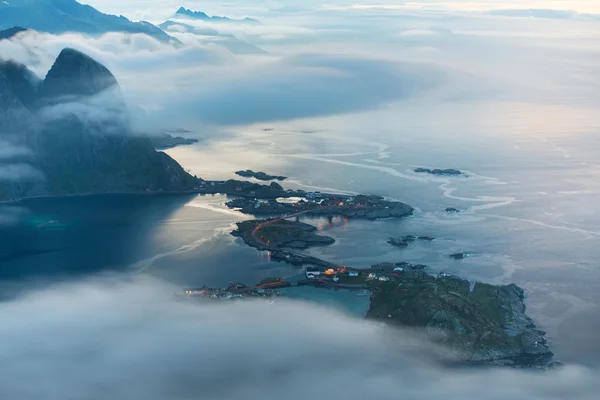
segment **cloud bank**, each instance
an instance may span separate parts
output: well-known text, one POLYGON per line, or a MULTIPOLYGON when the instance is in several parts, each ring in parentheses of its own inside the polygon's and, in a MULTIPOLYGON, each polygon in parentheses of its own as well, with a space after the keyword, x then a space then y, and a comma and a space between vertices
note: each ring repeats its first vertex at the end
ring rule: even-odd
POLYGON ((60 286, 31 294, 14 301, 0 304, 0 319, 11 322, 0 325, 0 354, 2 358, 0 398, 30 400, 36 399, 63 400, 110 398, 133 400, 208 399, 252 400, 270 398, 295 399, 426 399, 430 400, 527 398, 531 400, 576 398, 581 400, 595 399, 600 387, 594 371, 574 366, 545 373, 500 369, 447 369, 433 362, 418 340, 408 332, 395 332, 388 336, 383 328, 312 305, 288 302, 244 302, 224 304, 193 304, 176 300, 172 294, 175 289, 143 278, 127 282, 109 279, 60 286))

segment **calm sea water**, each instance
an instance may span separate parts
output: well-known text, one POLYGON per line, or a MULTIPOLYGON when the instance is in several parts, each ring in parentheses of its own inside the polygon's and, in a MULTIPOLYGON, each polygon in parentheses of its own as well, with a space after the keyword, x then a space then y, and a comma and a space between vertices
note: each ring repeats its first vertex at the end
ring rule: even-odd
MULTIPOLYGON (((287 187, 379 194, 407 202, 418 209, 414 217, 402 220, 332 222, 309 220, 338 241, 335 245, 309 251, 324 258, 361 268, 382 261, 407 261, 427 264, 433 272, 443 271, 491 283, 517 283, 526 290, 528 310, 541 328, 546 329, 559 358, 565 361, 593 362, 600 349, 600 274, 598 242, 600 235, 600 188, 597 182, 600 171, 598 138, 600 119, 592 110, 573 110, 549 105, 460 103, 425 109, 419 105, 395 105, 381 111, 343 117, 246 127, 227 133, 222 141, 214 138, 198 145, 171 149, 169 153, 194 173, 207 179, 234 178, 233 171, 246 168, 290 176, 287 187), (447 178, 413 174, 414 166, 458 168, 469 174, 467 178, 447 178), (397 249, 386 243, 388 237, 407 234, 435 236, 436 241, 411 244, 407 249, 397 249), (474 256, 458 262, 447 257, 454 252, 471 252, 474 256), (465 210, 459 215, 449 215, 441 211, 448 206, 465 210)), ((34 287, 45 282, 107 271, 150 274, 180 286, 224 285, 231 281, 253 282, 268 276, 294 277, 299 269, 270 261, 267 256, 247 247, 229 235, 235 222, 250 218, 224 208, 225 196, 174 196, 108 195, 100 196, 25 200, 19 206, 27 210, 18 227, 4 228, 0 245, 0 278, 6 282, 27 280, 34 287)), ((356 296, 336 297, 359 315, 363 306, 356 296)), ((295 293, 298 298, 315 297, 309 293, 295 293)))

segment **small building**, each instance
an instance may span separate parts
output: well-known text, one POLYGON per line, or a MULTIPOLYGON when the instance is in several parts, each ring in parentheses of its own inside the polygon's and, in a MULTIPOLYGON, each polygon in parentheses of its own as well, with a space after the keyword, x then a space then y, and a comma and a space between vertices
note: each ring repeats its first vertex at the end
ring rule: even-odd
POLYGON ((340 279, 337 275, 333 277, 333 281, 336 282, 338 282, 340 279))
POLYGON ((399 274, 403 273, 404 269, 405 268, 400 267, 396 267, 396 269, 395 267, 392 273, 395 274, 399 274))
POLYGON ((369 273, 369 275, 367 277, 368 281, 369 280, 377 279, 377 275, 374 273, 369 273))
POLYGON ((382 276, 377 279, 380 281, 389 281, 390 279, 388 277, 382 276))
POLYGON ((309 279, 313 279, 320 275, 321 275, 321 270, 317 267, 307 267, 305 273, 306 277, 309 279))
POLYGON ((359 276, 359 272, 357 271, 351 271, 347 274, 351 277, 355 277, 359 276))

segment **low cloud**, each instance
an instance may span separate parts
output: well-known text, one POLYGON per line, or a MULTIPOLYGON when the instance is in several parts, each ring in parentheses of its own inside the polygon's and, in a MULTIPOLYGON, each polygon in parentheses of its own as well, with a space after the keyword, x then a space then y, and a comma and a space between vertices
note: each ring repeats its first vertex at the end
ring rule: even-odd
POLYGON ((177 398, 181 400, 214 399, 245 400, 279 398, 288 400, 345 398, 350 399, 487 399, 514 398, 536 400, 576 398, 580 400, 595 399, 600 388, 596 371, 575 366, 545 373, 503 369, 448 369, 434 362, 425 345, 408 332, 390 332, 376 325, 309 304, 280 301, 275 302, 191 303, 176 300, 172 293, 181 289, 145 279, 122 280, 105 279, 55 287, 0 304, 0 319, 10 322, 0 325, 0 355, 3 361, 0 398, 26 400, 73 400, 102 398, 160 400, 177 398))
POLYGON ((8 56, 33 68, 42 78, 62 48, 73 47, 90 55, 106 65, 116 76, 122 87, 126 100, 149 111, 150 117, 158 121, 179 121, 193 118, 209 124, 233 125, 353 112, 374 108, 389 102, 417 95, 440 82, 443 71, 431 65, 400 62, 388 58, 367 56, 363 57, 317 53, 286 56, 257 56, 237 57, 215 44, 205 46, 189 45, 178 50, 142 35, 107 34, 96 39, 73 34, 59 36, 33 33, 19 37, 17 43, 0 43, 0 50, 8 56))
POLYGON ((365 59, 352 57, 316 54, 306 54, 275 61, 247 69, 243 76, 228 76, 226 83, 218 81, 204 87, 202 91, 180 98, 177 109, 186 114, 194 113, 206 121, 217 124, 245 124, 263 121, 273 121, 352 112, 375 108, 388 102, 420 95, 424 92, 444 82, 444 72, 442 68, 433 64, 421 63, 399 63, 383 59, 365 59))
POLYGON ((30 165, 25 163, 20 163, 4 164, 0 163, 0 181, 18 182, 27 181, 35 181, 43 179, 43 176, 40 171, 39 171, 30 165))
POLYGON ((31 151, 26 147, 18 145, 14 145, 14 144, 6 140, 0 139, 0 161, 17 158, 26 157, 31 155, 31 151))
POLYGON ((27 213, 26 209, 22 207, 12 206, 4 206, 0 205, 0 227, 9 226, 16 224, 23 215, 27 213))

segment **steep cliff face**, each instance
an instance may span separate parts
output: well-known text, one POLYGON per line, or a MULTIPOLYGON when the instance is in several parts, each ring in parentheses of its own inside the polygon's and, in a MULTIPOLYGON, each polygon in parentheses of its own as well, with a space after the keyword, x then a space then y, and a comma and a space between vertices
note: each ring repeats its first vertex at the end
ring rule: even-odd
POLYGON ((24 66, 15 62, 0 60, 0 134, 8 132, 14 133, 25 130, 31 119, 31 114, 28 109, 35 99, 36 90, 40 80, 24 66))
POLYGON ((31 150, 33 155, 25 161, 42 174, 44 178, 34 180, 0 179, 0 200, 31 196, 85 193, 156 191, 182 191, 194 189, 198 180, 186 173, 179 164, 167 155, 156 151, 148 138, 132 135, 127 126, 127 108, 121 96, 117 80, 106 67, 81 52, 71 49, 64 49, 60 54, 44 80, 40 82, 32 78, 33 74, 23 66, 12 62, 0 62, 0 139, 8 137, 31 150))

